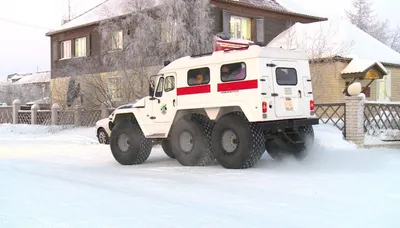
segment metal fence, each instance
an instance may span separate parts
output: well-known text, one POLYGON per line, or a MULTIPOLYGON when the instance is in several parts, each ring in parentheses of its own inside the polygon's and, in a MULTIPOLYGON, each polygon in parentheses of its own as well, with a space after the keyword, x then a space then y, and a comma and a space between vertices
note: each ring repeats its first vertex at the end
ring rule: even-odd
POLYGON ((340 130, 344 132, 345 132, 345 123, 346 119, 345 117, 346 107, 345 103, 321 103, 319 104, 315 104, 315 110, 316 114, 324 124, 331 124, 336 127, 340 130))
POLYGON ((9 124, 13 122, 12 115, 12 111, 13 111, 12 107, 0 107, 0 123, 4 123, 9 124))
POLYGON ((102 112, 101 110, 86 110, 82 112, 82 123, 81 121, 82 126, 94 126, 99 119, 100 121, 102 112))
POLYGON ((19 110, 18 115, 18 123, 23 124, 31 124, 31 118, 32 120, 31 115, 32 117, 31 112, 32 111, 24 110, 19 110))
POLYGON ((49 110, 38 110, 37 115, 37 124, 40 125, 51 125, 51 111, 49 110))
POLYGON ((400 118, 399 114, 400 110, 400 103, 388 103, 366 102, 364 105, 364 133, 367 135, 376 137, 381 135, 383 133, 390 131, 400 131, 400 118))

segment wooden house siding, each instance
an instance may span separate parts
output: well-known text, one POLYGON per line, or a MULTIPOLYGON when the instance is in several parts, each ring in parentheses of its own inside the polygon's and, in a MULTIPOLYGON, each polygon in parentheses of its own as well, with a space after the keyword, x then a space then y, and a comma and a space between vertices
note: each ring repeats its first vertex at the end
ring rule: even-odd
MULTIPOLYGON (((287 28, 289 22, 302 22, 306 23, 318 21, 316 19, 308 18, 299 16, 287 15, 281 12, 268 11, 248 6, 244 6, 238 5, 224 1, 215 0, 211 0, 213 7, 212 11, 214 22, 213 33, 216 34, 223 32, 230 33, 230 15, 234 15, 246 17, 252 19, 252 30, 251 39, 256 43, 263 46, 270 42, 275 37, 287 28)), ((63 77, 70 77, 74 73, 68 71, 67 66, 74 57, 72 52, 72 59, 64 59, 60 60, 60 42, 66 40, 71 40, 71 49, 74 50, 74 44, 73 39, 81 37, 87 37, 87 57, 78 58, 83 62, 100 56, 102 47, 100 43, 101 39, 100 34, 96 31, 97 23, 85 27, 81 27, 58 33, 51 34, 51 63, 52 79, 63 77)), ((99 59, 98 66, 94 69, 90 69, 87 73, 95 74, 109 71, 106 65, 105 67, 99 59)))

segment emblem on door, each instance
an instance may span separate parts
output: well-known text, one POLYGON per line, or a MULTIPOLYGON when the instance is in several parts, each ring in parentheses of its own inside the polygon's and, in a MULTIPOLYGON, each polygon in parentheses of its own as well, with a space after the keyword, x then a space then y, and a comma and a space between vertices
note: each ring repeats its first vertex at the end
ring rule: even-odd
POLYGON ((163 104, 161 108, 161 112, 162 114, 166 114, 167 112, 167 105, 165 104, 163 104))

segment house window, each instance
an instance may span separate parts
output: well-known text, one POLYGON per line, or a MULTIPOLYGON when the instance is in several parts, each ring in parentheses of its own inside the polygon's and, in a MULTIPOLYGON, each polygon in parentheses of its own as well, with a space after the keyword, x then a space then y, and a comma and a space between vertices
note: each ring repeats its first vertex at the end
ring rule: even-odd
POLYGON ((172 42, 176 39, 177 27, 177 21, 175 20, 171 22, 162 21, 161 24, 161 42, 166 42, 164 43, 172 42))
POLYGON ((381 101, 390 100, 391 96, 391 71, 388 70, 387 73, 388 74, 381 79, 376 80, 376 86, 377 100, 383 100, 381 101))
POLYGON ((187 75, 188 85, 191 86, 207 84, 210 82, 210 70, 207 66, 206 68, 202 68, 194 69, 189 70, 187 75))
POLYGON ((231 38, 236 39, 242 39, 251 40, 251 20, 252 19, 243 17, 235 16, 231 16, 230 21, 231 38))
POLYGON ((167 78, 166 76, 165 82, 164 91, 167 92, 173 91, 175 88, 175 77, 173 76, 168 76, 167 78))
POLYGON ((121 30, 116 31, 112 32, 110 42, 111 42, 110 46, 112 51, 117 50, 122 50, 123 48, 123 31, 121 30))
POLYGON ((276 71, 276 81, 278 85, 293 86, 294 86, 298 84, 298 81, 296 69, 292 68, 277 68, 276 71))
POLYGON ((122 77, 115 77, 111 78, 107 78, 107 92, 110 100, 113 101, 120 101, 122 98, 121 88, 122 84, 122 77))
POLYGON ((222 82, 235 81, 244 80, 246 77, 246 64, 243 62, 239 63, 237 63, 222 65, 220 75, 221 73, 221 80, 222 82))
POLYGON ((82 57, 86 56, 86 37, 81 37, 83 38, 79 38, 75 39, 75 57, 82 57))
POLYGON ((71 40, 66 40, 68 41, 62 41, 60 44, 60 50, 61 54, 60 59, 67 59, 71 58, 71 40))

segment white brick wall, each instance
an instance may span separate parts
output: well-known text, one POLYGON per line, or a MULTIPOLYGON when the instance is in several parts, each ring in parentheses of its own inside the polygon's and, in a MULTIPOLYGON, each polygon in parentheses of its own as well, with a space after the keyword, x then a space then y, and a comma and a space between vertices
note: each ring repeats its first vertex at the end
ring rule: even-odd
POLYGON ((364 101, 364 97, 358 96, 352 97, 345 97, 346 109, 345 115, 346 139, 351 142, 355 143, 357 146, 362 147, 364 146, 364 101))

